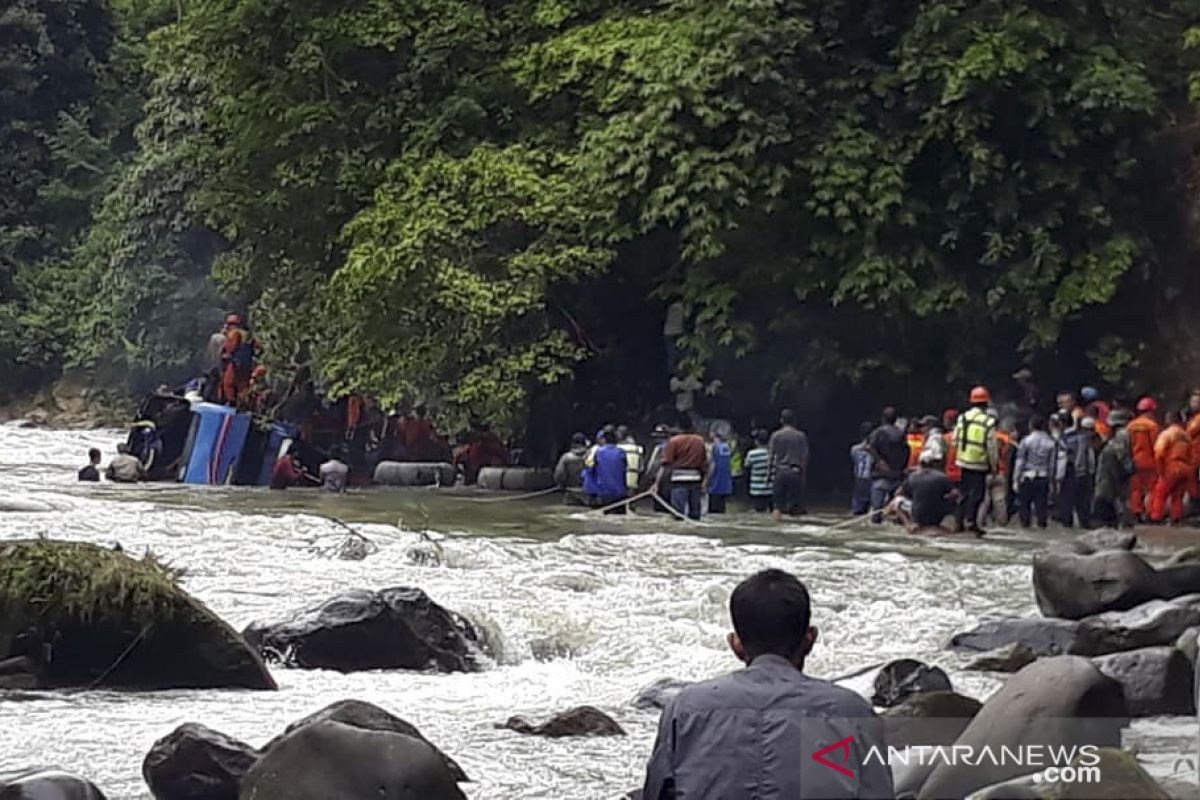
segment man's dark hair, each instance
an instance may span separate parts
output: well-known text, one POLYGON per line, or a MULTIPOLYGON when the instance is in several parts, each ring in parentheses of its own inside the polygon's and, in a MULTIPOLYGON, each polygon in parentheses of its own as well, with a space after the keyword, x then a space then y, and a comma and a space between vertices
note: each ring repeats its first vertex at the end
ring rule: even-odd
POLYGON ((678 418, 678 428, 683 433, 689 433, 694 432, 694 424, 691 415, 683 411, 678 418))
POLYGON ((1035 414, 1030 417, 1029 423, 1030 429, 1034 431, 1044 431, 1047 425, 1047 421, 1046 417, 1040 414, 1035 414))
POLYGON ((735 630, 750 660, 764 654, 778 655, 790 660, 795 657, 805 640, 811 622, 811 604, 808 591, 802 582, 789 573, 776 569, 766 569, 744 580, 735 588, 730 599, 730 612, 735 630))
POLYGON ((100 450, 96 448, 91 448, 88 452, 90 462, 91 461, 98 461, 102 459, 102 454, 100 450))
POLYGON ((894 425, 898 418, 898 413, 896 407, 888 406, 883 409, 881 416, 882 422, 885 425, 894 425))
POLYGON ((613 424, 608 424, 603 427, 603 431, 606 441, 613 444, 617 443, 618 439, 616 433, 616 428, 613 424))
POLYGON ((1077 400, 1076 393, 1072 390, 1066 389, 1062 389, 1057 393, 1056 398, 1069 397, 1073 400, 1077 400))
POLYGON ((794 412, 790 409, 784 409, 780 415, 780 421, 783 426, 795 426, 796 418, 794 412))
POLYGON ((586 437, 583 433, 577 432, 572 435, 571 442, 572 446, 585 446, 587 442, 586 437))
POLYGON ((768 444, 769 440, 769 434, 764 430, 760 429, 755 431, 753 435, 755 444, 759 446, 764 446, 768 444))

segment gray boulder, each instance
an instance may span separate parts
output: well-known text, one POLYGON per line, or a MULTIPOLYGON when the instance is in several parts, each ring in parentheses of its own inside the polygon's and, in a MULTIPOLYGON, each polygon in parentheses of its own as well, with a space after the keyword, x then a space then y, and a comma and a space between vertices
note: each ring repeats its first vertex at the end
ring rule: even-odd
POLYGON ((636 708, 644 710, 662 709, 687 686, 692 685, 691 682, 670 678, 662 678, 642 688, 634 699, 632 705, 636 708))
POLYGON ((1047 617, 1077 619, 1106 611, 1128 609, 1162 596, 1155 569, 1138 556, 1123 550, 1105 550, 1087 556, 1055 549, 1035 556, 1033 562, 1033 582, 1039 610, 1047 617))
POLYGON ((910 695, 897 705, 886 709, 881 714, 887 744, 892 747, 928 746, 949 745, 956 741, 982 707, 980 701, 949 691, 937 691, 928 693, 910 695))
POLYGON ((6 782, 0 782, 0 800, 106 800, 105 795, 96 787, 88 781, 68 773, 54 770, 47 770, 14 777, 6 782))
POLYGON ((930 666, 914 659, 900 659, 891 662, 880 669, 874 680, 873 705, 881 707, 892 707, 914 694, 952 691, 952 687, 948 676, 941 668, 930 666))
POLYGON ((469 778, 458 764, 434 745, 412 724, 373 704, 359 700, 349 699, 333 703, 289 725, 284 732, 266 744, 262 751, 270 751, 288 736, 305 727, 324 722, 334 722, 362 730, 401 734, 428 743, 445 763, 447 769, 457 782, 469 782, 469 778))
POLYGON ((444 672, 477 671, 480 667, 480 635, 466 619, 436 604, 420 588, 396 587, 377 592, 358 590, 337 596, 315 607, 302 611, 285 621, 266 625, 251 625, 244 637, 269 657, 277 657, 285 664, 302 668, 321 668, 347 672, 380 669, 434 670, 444 672))
POLYGON ((1200 627, 1191 627, 1182 633, 1174 643, 1174 647, 1185 655, 1190 662, 1195 665, 1200 647, 1200 627))
POLYGON ((427 742, 401 733, 369 730, 327 720, 303 726, 276 743, 249 771, 242 782, 239 800, 381 800, 464 800, 464 796, 440 754, 427 742))
POLYGON ((580 706, 559 714, 542 724, 535 725, 525 718, 518 716, 513 717, 497 727, 512 730, 519 733, 551 738, 576 737, 624 736, 625 732, 618 723, 605 713, 591 706, 580 706))
POLYGON ((1021 644, 1015 643, 984 653, 966 666, 967 670, 992 672, 1015 673, 1037 659, 1037 655, 1033 651, 1021 644))
POLYGON ((1019 645, 1039 657, 1066 654, 1071 652, 1076 640, 1079 623, 1073 620, 1029 618, 1003 618, 985 621, 972 630, 954 635, 947 646, 950 650, 972 652, 986 652, 1014 644, 1019 645))
POLYGON ((1084 548, 1089 548, 1091 552, 1096 552, 1108 550, 1122 550, 1131 551, 1137 546, 1138 539, 1135 533, 1110 529, 1097 529, 1095 530, 1087 531, 1075 537, 1074 541, 1084 548))
POLYGON ((1196 712, 1192 664, 1183 653, 1173 647, 1153 647, 1103 656, 1092 660, 1102 673, 1119 682, 1123 689, 1130 715, 1134 717, 1165 715, 1192 715, 1196 712))
MULTIPOLYGON (((1050 747, 1093 745, 1119 746, 1122 727, 1127 723, 1127 710, 1120 684, 1103 675, 1088 659, 1071 656, 1059 656, 1036 661, 1011 677, 1001 689, 987 701, 953 745, 973 747, 976 753, 986 746, 994 749, 1034 745, 1050 747)), ((980 788, 1006 781, 1025 773, 1027 769, 1010 762, 995 764, 987 761, 973 765, 938 763, 923 782, 918 793, 919 798, 961 798, 980 788)))
MULTIPOLYGON (((1169 796, 1140 765, 1133 754, 1114 748, 1102 748, 1099 752, 1099 763, 1094 765, 1103 779, 1099 782, 1089 780, 1059 781, 1053 787, 1055 800, 1171 800, 1169 796)), ((1093 766, 1092 759, 1080 756, 1070 765, 1077 768, 1093 766)))
POLYGON ((142 774, 156 800, 237 800, 242 778, 259 758, 259 752, 249 745, 196 723, 187 723, 155 743, 143 761, 142 774))
POLYGON ((1149 647, 1173 644, 1188 628, 1200 625, 1200 596, 1190 595, 1169 601, 1155 600, 1125 611, 1111 611, 1089 617, 1080 622, 1076 640, 1071 652, 1081 655, 1095 656, 1149 647))

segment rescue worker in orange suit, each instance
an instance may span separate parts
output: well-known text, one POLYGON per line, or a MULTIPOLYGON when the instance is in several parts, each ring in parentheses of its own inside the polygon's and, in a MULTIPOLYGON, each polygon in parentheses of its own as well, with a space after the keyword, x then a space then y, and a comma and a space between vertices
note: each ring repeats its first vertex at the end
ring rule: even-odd
POLYGON ((1158 468, 1158 479, 1154 490, 1150 513, 1151 522, 1163 522, 1169 501, 1172 523, 1180 523, 1183 516, 1183 502, 1191 474, 1193 474, 1191 441, 1183 424, 1187 415, 1186 411, 1172 417, 1169 426, 1156 438, 1155 455, 1158 468))
POLYGON ((225 338, 221 356, 222 366, 221 401, 228 405, 237 405, 249 387, 256 353, 255 342, 245 328, 244 318, 236 313, 227 316, 224 330, 225 338))
POLYGON ((1153 495, 1158 476, 1158 465, 1155 453, 1155 447, 1162 429, 1156 419, 1157 403, 1153 398, 1147 396, 1138 401, 1136 408, 1139 415, 1126 427, 1130 439, 1135 471, 1130 484, 1129 508, 1134 517, 1141 521, 1145 520, 1147 513, 1147 500, 1153 495))
POLYGON ((1187 493, 1192 512, 1195 513, 1200 506, 1200 452, 1200 389, 1194 390, 1189 399, 1188 413, 1189 417, 1186 429, 1191 443, 1191 465, 1189 471, 1187 493))
POLYGON ((949 480, 956 486, 960 485, 962 476, 961 470, 957 463, 957 441, 955 429, 959 413, 957 409, 945 409, 942 417, 945 442, 946 442, 945 472, 949 480))
POLYGON ((918 420, 915 419, 910 422, 906 438, 910 451, 910 455, 907 467, 907 471, 913 471, 918 467, 920 456, 924 448, 925 440, 925 434, 921 424, 918 420))

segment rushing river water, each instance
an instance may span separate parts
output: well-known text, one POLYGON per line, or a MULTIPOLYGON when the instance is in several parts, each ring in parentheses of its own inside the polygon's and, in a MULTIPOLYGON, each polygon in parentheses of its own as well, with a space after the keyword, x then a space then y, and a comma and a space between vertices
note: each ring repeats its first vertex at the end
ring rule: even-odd
MULTIPOLYGON (((768 566, 785 568, 803 577, 813 593, 820 640, 808 666, 813 675, 836 676, 895 657, 917 657, 947 667, 958 690, 983 699, 1000 684, 992 676, 962 671, 963 660, 941 650, 948 637, 992 614, 1034 612, 1028 561, 1039 541, 1014 534, 983 542, 914 540, 892 531, 855 529, 826 532, 818 522, 779 527, 744 513, 699 527, 682 527, 662 517, 598 518, 539 501, 486 503, 467 493, 430 490, 369 491, 334 497, 311 492, 76 484, 74 474, 90 445, 110 452, 120 435, 114 432, 51 432, 4 427, 0 429, 0 496, 45 502, 53 512, 0 513, 0 539, 40 536, 122 545, 131 554, 150 550, 185 572, 184 586, 236 627, 276 618, 347 589, 409 585, 424 588, 435 600, 482 623, 498 640, 497 662, 477 674, 437 675, 395 671, 352 674, 274 668, 279 692, 176 691, 145 694, 116 693, 48 694, 36 700, 0 701, 0 767, 57 765, 91 778, 115 800, 150 797, 140 775, 142 758, 155 740, 185 721, 195 721, 260 746, 288 723, 333 701, 353 697, 376 703, 409 720, 458 761, 475 781, 463 787, 471 798, 611 799, 638 785, 654 734, 657 714, 634 709, 630 702, 640 688, 658 678, 703 679, 738 667, 725 646, 728 595, 741 577, 768 566), (610 712, 630 735, 610 739, 544 740, 494 728, 513 713, 541 717, 586 702, 610 712), (380 548, 363 562, 340 561, 328 553, 347 533, 332 517, 354 524, 380 548), (422 567, 409 555, 436 538, 444 563, 422 567), (539 662, 530 644, 549 637, 570 655, 539 662)), ((1140 721, 1133 733, 1154 773, 1169 773, 1174 753, 1190 752, 1189 727, 1178 721, 1140 721)), ((847 684, 867 692, 870 673, 847 684)))

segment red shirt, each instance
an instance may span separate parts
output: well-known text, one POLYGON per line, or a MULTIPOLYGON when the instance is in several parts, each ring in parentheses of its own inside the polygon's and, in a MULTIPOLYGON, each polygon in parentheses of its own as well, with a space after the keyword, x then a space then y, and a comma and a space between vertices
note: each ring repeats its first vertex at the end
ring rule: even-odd
POLYGON ((707 448, 702 437, 693 433, 685 433, 671 437, 664 450, 661 463, 665 466, 670 466, 677 469, 686 469, 697 470, 703 473, 707 469, 708 463, 707 448))
POLYGON ((270 489, 282 490, 301 483, 304 479, 304 474, 296 465, 292 457, 288 455, 284 455, 277 460, 273 471, 270 485, 270 489))

